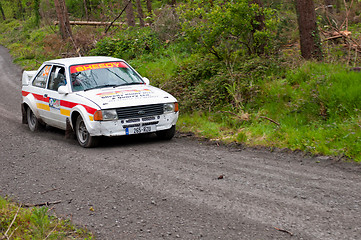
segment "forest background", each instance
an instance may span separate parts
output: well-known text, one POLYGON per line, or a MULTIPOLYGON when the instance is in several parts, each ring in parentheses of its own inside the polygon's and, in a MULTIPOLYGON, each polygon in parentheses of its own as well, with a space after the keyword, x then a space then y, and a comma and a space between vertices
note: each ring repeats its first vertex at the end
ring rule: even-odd
POLYGON ((44 60, 65 57, 96 55, 114 56, 125 59, 143 76, 148 77, 153 85, 170 92, 179 100, 181 112, 177 128, 182 132, 191 132, 197 136, 206 138, 219 144, 228 143, 273 148, 283 148, 306 153, 333 156, 339 159, 361 161, 361 75, 360 71, 361 33, 361 3, 357 0, 236 0, 232 1, 216 0, 177 0, 0 0, 0 43, 10 49, 16 63, 28 70, 37 69, 44 60))

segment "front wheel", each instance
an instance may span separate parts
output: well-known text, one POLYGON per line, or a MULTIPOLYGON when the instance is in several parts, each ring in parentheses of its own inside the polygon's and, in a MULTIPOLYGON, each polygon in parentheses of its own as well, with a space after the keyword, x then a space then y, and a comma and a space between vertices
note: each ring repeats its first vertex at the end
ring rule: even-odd
POLYGON ((176 131, 176 127, 174 124, 170 129, 158 131, 157 130, 156 134, 159 139, 166 140, 171 140, 174 136, 176 131))
POLYGON ((39 129, 40 122, 39 121, 29 106, 27 109, 27 121, 29 129, 34 132, 35 131, 39 129))
POLYGON ((75 131, 78 142, 82 147, 87 148, 95 147, 98 143, 98 138, 90 135, 87 129, 84 121, 80 115, 79 115, 76 122, 75 131))

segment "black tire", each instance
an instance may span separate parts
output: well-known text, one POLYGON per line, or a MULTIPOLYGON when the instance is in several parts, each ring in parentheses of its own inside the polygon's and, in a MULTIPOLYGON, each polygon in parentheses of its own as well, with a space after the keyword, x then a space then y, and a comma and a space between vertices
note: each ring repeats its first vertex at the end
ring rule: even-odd
POLYGON ((99 138, 90 135, 87 129, 84 121, 80 115, 79 115, 76 122, 75 128, 75 132, 79 145, 85 148, 89 148, 94 147, 99 144, 99 138))
POLYGON ((156 132, 156 134, 159 139, 166 140, 171 140, 174 136, 176 131, 176 127, 174 124, 170 129, 159 131, 156 132))
POLYGON ((39 129, 40 123, 39 121, 29 106, 27 109, 27 121, 29 129, 34 132, 35 131, 37 131, 39 129))

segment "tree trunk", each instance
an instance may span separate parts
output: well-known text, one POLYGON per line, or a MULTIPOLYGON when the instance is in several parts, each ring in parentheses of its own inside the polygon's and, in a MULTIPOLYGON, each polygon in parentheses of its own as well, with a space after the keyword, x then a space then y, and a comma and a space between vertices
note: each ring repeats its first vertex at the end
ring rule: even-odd
POLYGON ((343 0, 336 0, 336 12, 339 13, 341 12, 341 1, 343 0))
MULTIPOLYGON (((259 6, 259 10, 256 14, 255 16, 255 20, 252 25, 253 28, 252 33, 253 34, 257 32, 255 31, 263 31, 265 27, 265 17, 262 11, 263 5, 262 1, 260 0, 252 0, 248 3, 251 4, 256 4, 259 6)), ((258 46, 254 46, 252 51, 258 54, 262 54, 264 53, 264 49, 266 45, 265 41, 264 43, 260 42, 261 43, 254 43, 258 46)), ((253 40, 251 41, 254 42, 254 39, 252 35, 253 40)))
POLYGON ((35 0, 34 3, 34 9, 35 19, 35 23, 36 27, 39 27, 40 21, 40 11, 39 13, 40 5, 40 0, 35 0))
POLYGON ((59 22, 59 26, 60 32, 62 39, 72 38, 72 33, 69 21, 68 12, 64 0, 54 0, 54 3, 56 10, 59 22))
POLYGON ((150 16, 152 13, 152 1, 150 0, 146 0, 147 10, 150 16))
POLYGON ((301 52, 302 56, 306 59, 315 59, 322 60, 322 53, 320 43, 320 39, 317 27, 316 20, 316 16, 314 8, 314 4, 313 0, 296 0, 296 9, 297 13, 299 30, 300 38, 301 52))
POLYGON ((143 27, 145 26, 144 19, 144 14, 142 9, 141 2, 140 0, 136 0, 136 4, 137 8, 138 16, 140 22, 140 26, 143 27))
POLYGON ((326 9, 326 13, 333 13, 334 0, 324 0, 324 4, 326 9))
POLYGON ((17 0, 17 11, 15 13, 15 19, 24 19, 24 12, 25 12, 22 1, 21 0, 17 0))
POLYGON ((135 20, 133 8, 133 4, 132 4, 131 0, 124 0, 124 4, 126 5, 127 3, 128 5, 126 8, 126 14, 127 22, 128 26, 133 26, 134 28, 135 24, 135 20), (128 3, 129 1, 129 5, 128 3))
POLYGON ((86 20, 89 20, 88 10, 87 1, 85 0, 83 0, 84 7, 85 15, 86 20))
POLYGON ((2 6, 1 1, 0 4, 0 10, 3 20, 7 20, 6 19, 2 6))

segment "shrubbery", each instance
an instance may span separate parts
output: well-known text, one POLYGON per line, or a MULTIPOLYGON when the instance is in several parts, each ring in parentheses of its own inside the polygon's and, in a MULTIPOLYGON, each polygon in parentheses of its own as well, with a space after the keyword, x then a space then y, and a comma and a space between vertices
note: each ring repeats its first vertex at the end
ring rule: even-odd
POLYGON ((93 55, 110 56, 126 59, 128 60, 133 59, 147 53, 153 53, 161 49, 162 45, 156 33, 149 28, 134 28, 123 31, 120 32, 114 36, 110 37, 106 37, 101 40, 96 44, 96 48, 89 52, 93 55))
POLYGON ((275 9, 263 8, 256 4, 250 4, 249 0, 229 1, 209 1, 195 0, 193 1, 188 1, 178 7, 183 32, 185 33, 185 38, 189 43, 194 45, 195 50, 212 54, 219 59, 230 59, 240 55, 266 54, 273 53, 275 46, 275 41, 277 34, 276 30, 279 23, 275 9))

